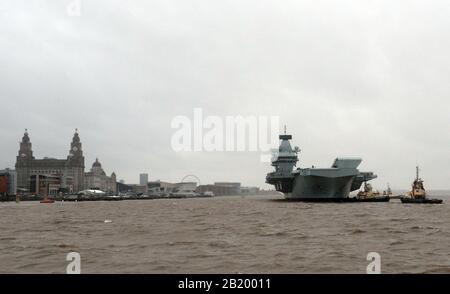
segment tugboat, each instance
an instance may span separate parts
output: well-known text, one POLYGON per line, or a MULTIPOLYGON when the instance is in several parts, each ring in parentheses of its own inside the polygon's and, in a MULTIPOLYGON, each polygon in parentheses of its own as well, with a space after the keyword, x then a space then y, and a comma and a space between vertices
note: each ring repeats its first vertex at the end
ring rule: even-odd
POLYGON ((45 196, 43 200, 40 201, 40 203, 53 203, 56 202, 52 199, 47 198, 47 196, 45 196))
POLYGON ((387 190, 383 191, 383 196, 387 196, 392 197, 393 195, 392 189, 390 187, 389 182, 387 185, 387 190))
POLYGON ((425 204, 440 204, 444 201, 441 199, 433 199, 427 198, 427 194, 424 187, 423 182, 423 181, 419 176, 419 168, 417 165, 416 170, 416 178, 413 183, 412 186, 412 190, 405 195, 405 196, 401 198, 401 202, 404 203, 425 204))
POLYGON ((390 199, 389 195, 380 195, 380 194, 377 190, 373 190, 372 186, 370 183, 364 182, 364 189, 363 191, 359 191, 355 199, 359 202, 388 202, 391 200, 390 199))

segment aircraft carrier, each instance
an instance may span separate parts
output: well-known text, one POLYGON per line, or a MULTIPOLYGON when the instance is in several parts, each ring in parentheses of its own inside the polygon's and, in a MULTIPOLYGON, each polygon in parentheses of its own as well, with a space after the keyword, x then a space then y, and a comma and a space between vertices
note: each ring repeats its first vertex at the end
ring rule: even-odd
POLYGON ((359 158, 336 158, 334 162, 330 168, 301 168, 293 169, 297 165, 299 149, 298 147, 292 148, 290 142, 292 135, 288 135, 285 130, 285 134, 279 136, 281 142, 279 147, 277 156, 272 160, 272 164, 275 168, 275 171, 267 174, 265 182, 274 185, 276 190, 283 193, 286 199, 309 201, 341 201, 350 200, 349 195, 352 191, 358 190, 362 184, 377 177, 373 172, 359 172, 358 167, 363 160, 359 158))

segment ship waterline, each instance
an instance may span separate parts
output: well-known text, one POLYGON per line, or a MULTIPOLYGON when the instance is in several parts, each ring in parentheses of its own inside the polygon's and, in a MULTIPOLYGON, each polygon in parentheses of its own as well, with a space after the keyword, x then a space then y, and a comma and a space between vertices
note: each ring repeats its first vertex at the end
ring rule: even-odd
POLYGON ((450 216, 447 203, 440 205, 406 205, 394 201, 386 203, 311 203, 286 201, 280 196, 257 196, 241 197, 226 197, 124 201, 114 202, 57 202, 53 204, 41 204, 36 202, 0 203, 0 247, 0 273, 65 273, 67 265, 66 256, 69 252, 79 252, 81 257, 81 273, 365 273, 368 262, 366 258, 369 251, 381 254, 381 273, 416 273, 431 272, 450 273, 450 216))

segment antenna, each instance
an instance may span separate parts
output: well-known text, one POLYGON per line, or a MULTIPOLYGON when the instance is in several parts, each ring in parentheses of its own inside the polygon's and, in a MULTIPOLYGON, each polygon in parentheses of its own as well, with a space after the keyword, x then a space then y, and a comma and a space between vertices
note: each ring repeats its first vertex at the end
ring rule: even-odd
POLYGON ((284 126, 284 133, 286 136, 287 133, 287 129, 285 124, 284 126))
POLYGON ((416 166, 416 179, 418 182, 419 178, 419 166, 416 166))

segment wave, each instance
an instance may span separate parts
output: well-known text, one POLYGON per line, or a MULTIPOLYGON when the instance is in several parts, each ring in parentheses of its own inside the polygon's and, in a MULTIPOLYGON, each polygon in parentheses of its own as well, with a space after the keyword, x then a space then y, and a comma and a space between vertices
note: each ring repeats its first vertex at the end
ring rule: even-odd
POLYGON ((368 232, 362 229, 358 228, 359 229, 356 229, 350 232, 351 235, 360 234, 362 234, 368 232))

